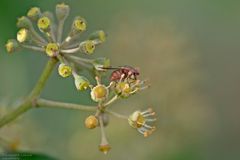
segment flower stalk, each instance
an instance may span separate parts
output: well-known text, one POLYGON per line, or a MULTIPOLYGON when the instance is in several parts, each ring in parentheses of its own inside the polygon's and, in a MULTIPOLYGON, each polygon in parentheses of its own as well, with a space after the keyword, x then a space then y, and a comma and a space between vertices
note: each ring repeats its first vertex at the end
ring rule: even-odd
POLYGON ((21 115, 27 111, 32 108, 32 107, 35 102, 35 101, 39 96, 45 85, 47 80, 52 72, 57 62, 57 59, 53 58, 50 58, 43 71, 38 81, 28 97, 23 101, 23 103, 14 110, 11 112, 7 114, 1 118, 0 119, 0 128, 12 121, 14 120, 21 115))
POLYGON ((43 99, 38 99, 36 102, 36 107, 45 108, 54 108, 59 109, 57 108, 68 109, 77 110, 88 111, 93 112, 97 110, 97 108, 93 106, 88 106, 76 104, 61 102, 49 100, 43 99))
POLYGON ((17 108, 0 118, 0 128, 9 123, 32 108, 43 108, 68 109, 95 112, 95 115, 89 115, 85 121, 85 128, 92 129, 99 127, 101 131, 101 142, 98 149, 106 155, 111 148, 108 142, 104 128, 109 124, 109 114, 122 119, 129 123, 130 126, 146 137, 152 134, 156 127, 150 123, 156 121, 155 114, 151 109, 144 111, 138 110, 127 116, 109 110, 109 107, 115 102, 120 99, 124 100, 149 87, 145 80, 139 78, 140 73, 138 69, 127 65, 117 67, 111 66, 110 59, 104 57, 96 58, 85 58, 84 55, 88 56, 94 53, 97 47, 105 41, 107 34, 101 30, 96 31, 89 35, 87 39, 81 41, 80 36, 87 28, 87 21, 79 15, 73 20, 71 29, 66 37, 63 37, 64 23, 70 12, 70 7, 63 3, 56 5, 55 15, 51 12, 47 11, 43 12, 37 7, 31 8, 26 16, 19 17, 17 24, 19 28, 16 39, 7 40, 6 49, 8 53, 12 53, 21 49, 26 49, 39 52, 50 58, 38 81, 32 91, 27 97, 17 108), (47 80, 58 62, 58 74, 63 78, 72 77, 76 89, 80 92, 91 90, 89 95, 92 101, 96 103, 96 107, 55 101, 39 98, 47 80), (95 82, 89 81, 89 75, 84 75, 84 71, 88 71, 91 76, 95 77, 95 82), (104 78, 110 70, 111 74, 107 82, 104 78), (36 32, 34 28, 38 28, 41 33, 36 32), (57 18, 57 23, 54 19, 57 18))

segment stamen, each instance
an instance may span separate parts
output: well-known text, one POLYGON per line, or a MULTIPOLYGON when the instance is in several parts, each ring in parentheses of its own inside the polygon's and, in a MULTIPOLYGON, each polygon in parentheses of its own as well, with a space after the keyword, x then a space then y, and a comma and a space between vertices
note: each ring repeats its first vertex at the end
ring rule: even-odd
POLYGON ((122 74, 120 78, 119 82, 123 82, 122 81, 125 76, 125 74, 122 74))
POLYGON ((137 129, 138 131, 139 132, 144 135, 144 134, 146 131, 147 130, 143 128, 139 128, 137 129))
POLYGON ((114 86, 115 82, 111 81, 113 82, 109 82, 111 83, 107 86, 108 89, 113 86, 114 86))
POLYGON ((134 84, 130 87, 134 88, 139 85, 141 85, 141 82, 143 81, 137 80, 133 83, 136 83, 134 84))
POLYGON ((144 133, 144 137, 147 137, 153 132, 147 131, 145 132, 144 133))
POLYGON ((153 122, 157 120, 158 119, 155 118, 151 119, 146 119, 146 122, 153 122))
MULTIPOLYGON (((133 74, 131 73, 133 72, 129 71, 125 79, 125 80, 129 79, 129 77, 133 74)), ((124 73, 124 75, 125 75, 125 74, 124 73)))
POLYGON ((149 113, 142 116, 144 117, 153 116, 157 113, 153 112, 151 113, 149 113))
POLYGON ((140 87, 139 90, 144 90, 149 88, 151 86, 149 85, 145 85, 147 86, 140 87))
POLYGON ((149 113, 153 112, 152 108, 148 108, 148 109, 140 113, 143 115, 147 113, 149 113))
POLYGON ((97 75, 95 78, 97 82, 97 85, 100 85, 101 83, 101 81, 99 77, 97 75))
POLYGON ((154 126, 153 129, 149 130, 144 133, 144 137, 147 137, 153 133, 156 129, 154 126))
POLYGON ((130 92, 130 94, 135 94, 138 90, 139 92, 139 88, 136 88, 136 89, 130 92))
POLYGON ((145 125, 145 119, 144 122, 140 123, 142 122, 136 121, 136 122, 140 127, 141 125, 141 127, 145 125))
POLYGON ((151 126, 146 124, 145 122, 143 126, 149 129, 155 128, 151 126))

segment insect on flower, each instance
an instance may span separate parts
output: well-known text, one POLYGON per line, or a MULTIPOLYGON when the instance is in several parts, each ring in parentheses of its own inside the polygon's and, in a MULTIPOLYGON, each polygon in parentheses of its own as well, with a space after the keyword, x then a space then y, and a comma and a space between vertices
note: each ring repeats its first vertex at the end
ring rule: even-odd
POLYGON ((103 68, 105 67, 101 68, 104 69, 115 70, 111 73, 110 80, 111 81, 117 81, 124 80, 128 78, 134 80, 136 80, 138 75, 140 74, 138 70, 138 69, 135 68, 131 66, 121 66, 119 67, 107 67, 103 68))
MULTIPOLYGON (((52 104, 55 103, 62 108, 74 109, 92 111, 96 112, 85 119, 85 127, 89 129, 100 128, 101 134, 101 141, 98 149, 105 154, 107 154, 111 148, 104 129, 110 121, 109 114, 128 121, 129 125, 146 137, 152 134, 156 127, 152 125, 152 122, 156 121, 155 114, 150 108, 144 111, 137 110, 129 116, 122 115, 111 111, 108 107, 120 98, 125 99, 149 87, 148 81, 139 79, 140 73, 138 69, 131 66, 125 65, 117 67, 111 67, 110 60, 111 59, 103 57, 97 58, 86 58, 81 56, 81 54, 86 54, 85 56, 93 54, 99 45, 106 41, 107 34, 102 30, 98 30, 89 35, 83 42, 81 39, 81 34, 88 29, 87 22, 82 16, 77 16, 73 19, 70 31, 65 36, 64 31, 65 31, 64 27, 65 21, 69 15, 70 11, 70 7, 64 3, 56 4, 55 15, 51 12, 47 11, 42 12, 39 7, 34 7, 29 10, 25 16, 20 17, 17 22, 17 26, 19 29, 17 33, 16 39, 11 39, 7 41, 6 46, 7 53, 11 53, 23 49, 27 49, 42 53, 50 58, 50 60, 42 75, 37 88, 37 90, 39 85, 41 89, 43 88, 42 78, 44 83, 51 71, 49 68, 52 68, 58 62, 60 63, 58 67, 58 72, 61 77, 73 77, 75 86, 78 91, 86 91, 91 98, 91 100, 97 103, 96 107, 84 106, 76 104, 70 104, 58 102, 47 102, 52 104), (86 70, 89 74, 87 76, 91 75, 95 77, 96 83, 92 83, 84 74, 86 70), (111 75, 107 82, 103 79, 105 75, 105 71, 111 71, 111 75), (87 89, 92 89, 89 93, 87 89), (51 62, 54 60, 54 64, 51 62)), ((30 107, 33 101, 37 103, 39 99, 36 99, 40 92, 36 95, 30 95, 30 98, 26 100, 27 106, 21 106, 18 108, 25 107, 30 107)), ((4 116, 1 121, 5 121, 4 116)))

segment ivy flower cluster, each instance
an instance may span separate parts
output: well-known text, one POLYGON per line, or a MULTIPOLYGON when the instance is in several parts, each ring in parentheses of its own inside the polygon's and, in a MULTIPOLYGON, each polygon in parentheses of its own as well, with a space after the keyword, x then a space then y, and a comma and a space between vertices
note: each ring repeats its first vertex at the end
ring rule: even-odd
POLYGON ((156 121, 155 113, 151 108, 144 111, 137 110, 128 116, 122 115, 109 110, 110 105, 119 99, 125 99, 149 87, 148 82, 144 80, 139 79, 139 72, 131 66, 125 66, 114 68, 110 66, 110 60, 104 57, 100 58, 83 58, 83 55, 90 55, 94 53, 97 47, 106 41, 106 33, 101 30, 96 31, 89 35, 87 39, 81 40, 82 33, 85 32, 88 26, 86 20, 80 16, 76 16, 73 20, 70 31, 67 35, 63 34, 64 25, 70 11, 70 7, 63 3, 56 5, 55 15, 51 12, 47 11, 43 12, 38 7, 34 7, 29 10, 26 15, 19 18, 17 22, 17 26, 19 30, 16 35, 16 39, 10 39, 6 44, 6 49, 8 53, 12 53, 22 49, 26 49, 38 52, 51 58, 55 58, 59 61, 58 70, 59 75, 64 78, 73 77, 75 86, 78 91, 85 91, 89 89, 92 101, 96 102, 96 113, 91 115, 86 118, 85 123, 86 128, 93 129, 99 127, 101 131, 101 142, 99 146, 99 150, 106 154, 111 148, 108 142, 104 129, 107 125, 109 120, 108 115, 110 114, 126 120, 131 127, 135 129, 145 137, 151 135, 155 128, 151 123, 156 121), (83 75, 82 70, 86 70, 93 74, 96 82, 90 82, 87 77, 83 75), (107 84, 102 83, 102 81, 108 71, 112 71, 107 84))

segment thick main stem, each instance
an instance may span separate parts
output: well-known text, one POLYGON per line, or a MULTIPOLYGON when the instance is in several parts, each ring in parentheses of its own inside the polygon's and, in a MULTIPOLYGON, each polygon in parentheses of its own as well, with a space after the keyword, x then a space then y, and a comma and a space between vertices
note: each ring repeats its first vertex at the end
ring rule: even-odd
POLYGON ((0 128, 12 121, 16 119, 17 117, 21 115, 27 111, 32 108, 34 102, 39 96, 42 90, 45 85, 45 84, 58 60, 54 58, 51 58, 46 65, 38 81, 30 94, 24 101, 21 105, 14 110, 7 114, 1 118, 0 119, 0 128))

